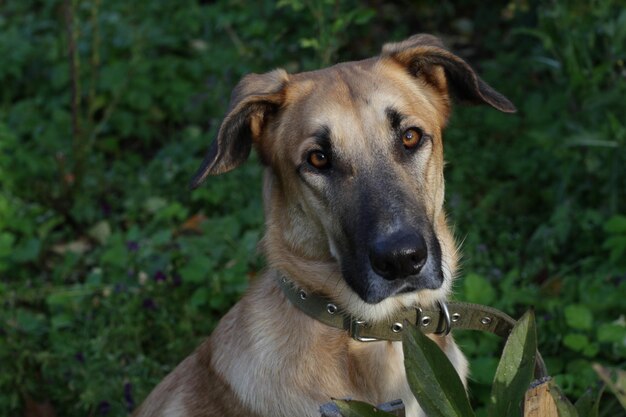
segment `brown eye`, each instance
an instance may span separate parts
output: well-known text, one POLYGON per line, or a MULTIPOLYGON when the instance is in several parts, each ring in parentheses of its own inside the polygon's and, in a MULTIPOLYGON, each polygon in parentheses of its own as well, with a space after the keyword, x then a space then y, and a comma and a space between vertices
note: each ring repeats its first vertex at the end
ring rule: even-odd
POLYGON ((406 149, 413 149, 417 147, 421 141, 422 135, 421 131, 415 128, 410 128, 405 131, 402 136, 402 140, 403 144, 406 149))
POLYGON ((313 151, 308 154, 308 161, 310 165, 317 169, 324 169, 329 167, 329 158, 325 152, 317 150, 319 151, 313 151))

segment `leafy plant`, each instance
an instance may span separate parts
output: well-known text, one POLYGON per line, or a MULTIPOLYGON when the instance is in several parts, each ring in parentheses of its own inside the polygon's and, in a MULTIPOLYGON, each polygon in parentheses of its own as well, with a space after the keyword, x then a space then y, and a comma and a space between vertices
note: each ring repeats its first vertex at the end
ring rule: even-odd
MULTIPOLYGON (((623 302, 626 289, 622 219, 626 212, 626 133, 624 9, 618 0, 543 2, 425 2, 279 1, 151 2, 44 0, 3 2, 0 13, 0 335, 0 415, 22 415, 27 404, 46 404, 64 417, 128 415, 154 385, 204 338, 264 265, 255 248, 263 230, 260 176, 263 170, 255 160, 191 193, 185 187, 214 135, 236 81, 245 74, 283 67, 292 72, 315 69, 323 64, 374 56, 385 41, 398 40, 417 32, 434 32, 478 69, 483 77, 509 96, 521 110, 513 117, 459 105, 445 133, 449 216, 463 242, 464 270, 455 292, 456 298, 490 304, 516 315, 535 305, 539 346, 563 393, 576 399, 598 378, 591 364, 623 368, 626 356, 623 302)), ((500 348, 497 338, 466 333, 457 338, 471 361, 470 401, 478 416, 485 415, 498 362, 492 353, 500 348)), ((622 411, 615 397, 604 395, 598 407, 602 416, 616 416, 622 411)))
MULTIPOLYGON (((599 389, 589 389, 574 406, 550 378, 539 380, 531 388, 535 366, 537 348, 534 313, 530 310, 516 323, 507 340, 494 377, 487 415, 496 417, 503 416, 521 416, 525 406, 535 405, 528 399, 524 401, 527 391, 533 390, 535 395, 544 396, 536 402, 542 407, 550 403, 549 396, 553 399, 551 417, 599 417, 599 401, 603 391, 602 385, 599 389)), ((407 379, 412 392, 425 413, 431 417, 468 417, 475 416, 468 399, 466 391, 454 367, 438 345, 421 332, 419 328, 413 326, 404 334, 403 347, 407 379)), ((626 373, 619 370, 609 370, 597 365, 594 370, 616 394, 626 411, 626 403, 622 392, 626 381, 626 373)), ((335 401, 342 416, 349 417, 373 417, 382 413, 372 406, 358 402, 335 401)), ((546 412, 547 408, 538 411, 546 412)))

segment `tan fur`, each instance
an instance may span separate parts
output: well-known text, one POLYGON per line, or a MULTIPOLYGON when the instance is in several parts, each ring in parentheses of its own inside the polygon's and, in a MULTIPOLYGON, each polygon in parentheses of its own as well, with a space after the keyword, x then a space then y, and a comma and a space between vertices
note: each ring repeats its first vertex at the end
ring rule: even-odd
MULTIPOLYGON (((319 417, 319 406, 333 398, 348 397, 376 404, 401 398, 406 405, 408 417, 424 416, 408 386, 404 372, 402 346, 399 342, 360 343, 350 338, 345 331, 331 328, 307 316, 288 301, 275 282, 280 270, 300 287, 330 298, 352 315, 372 322, 386 318, 403 308, 432 305, 448 296, 457 266, 457 249, 443 210, 444 193, 442 132, 450 113, 449 76, 453 77, 460 99, 485 103, 504 111, 514 111, 513 105, 479 79, 466 63, 449 52, 434 38, 421 34, 400 43, 385 45, 381 56, 362 61, 346 63, 318 71, 290 75, 281 70, 246 76, 234 90, 230 110, 210 151, 193 184, 198 185, 207 176, 229 171, 244 161, 253 142, 266 166, 264 178, 264 205, 267 229, 261 245, 269 263, 268 270, 253 282, 243 298, 224 316, 210 338, 161 382, 137 411, 135 416, 224 416, 319 417), (349 196, 324 197, 329 189, 324 177, 297 172, 307 151, 317 146, 314 137, 319 126, 331 126, 334 157, 342 161, 342 181, 347 187, 358 178, 373 178, 383 174, 419 202, 424 220, 431 224, 441 249, 442 286, 391 296, 373 305, 362 300, 345 281, 340 264, 341 251, 347 240, 333 205, 349 196), (431 136, 403 167, 395 160, 396 139, 390 132, 384 109, 391 107, 403 113, 407 126, 418 126, 431 136)), ((466 381, 467 363, 451 337, 433 337, 466 381)))

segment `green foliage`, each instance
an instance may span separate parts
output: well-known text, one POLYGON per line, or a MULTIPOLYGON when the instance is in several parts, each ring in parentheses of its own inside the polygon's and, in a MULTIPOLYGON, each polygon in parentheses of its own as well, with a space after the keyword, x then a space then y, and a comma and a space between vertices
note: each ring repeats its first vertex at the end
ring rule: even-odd
POLYGON ((534 314, 530 310, 517 322, 507 340, 494 378, 488 411, 488 415, 493 417, 504 416, 513 416, 517 414, 525 393, 533 379, 535 364, 537 345, 534 314))
MULTIPOLYGON (((578 397, 597 379, 590 367, 594 360, 622 365, 626 357, 624 341, 623 298, 626 293, 622 219, 625 208, 626 126, 618 114, 626 112, 626 102, 617 98, 626 92, 624 77, 624 45, 618 42, 624 35, 624 10, 611 1, 593 3, 567 1, 555 3, 527 4, 533 24, 519 3, 514 6, 513 18, 526 21, 501 38, 494 63, 482 63, 486 80, 498 80, 507 75, 501 87, 518 105, 519 113, 508 119, 481 109, 464 110, 455 115, 447 134, 448 200, 453 219, 464 237, 464 267, 466 275, 457 287, 457 300, 479 297, 492 298, 494 306, 514 315, 533 305, 537 314, 539 345, 550 370, 567 395, 578 397)), ((479 398, 487 398, 494 361, 481 353, 495 346, 478 335, 460 335, 458 340, 469 355, 474 379, 469 388, 479 398)))
POLYGON ((380 410, 373 406, 369 404, 362 402, 351 400, 336 400, 332 401, 338 406, 339 411, 343 417, 390 417, 394 415, 380 410))
POLYGON ((609 261, 614 264, 626 268, 626 216, 622 215, 615 215, 605 222, 604 227, 607 236, 602 247, 609 251, 609 261))
MULTIPOLYGON (((410 388, 426 414, 432 417, 467 417, 475 415, 468 400, 466 391, 454 367, 440 347, 433 341, 423 334, 419 328, 412 326, 403 334, 403 346, 405 369, 410 388)), ((523 411, 523 401, 534 375, 537 345, 534 314, 529 310, 514 326, 507 340, 494 377, 488 412, 489 416, 498 417, 502 416, 513 417, 521 415, 523 411)), ((574 407, 552 380, 538 382, 549 385, 549 393, 554 399, 560 417, 579 417, 578 410, 586 412, 580 416, 590 417, 595 410, 597 416, 597 406, 601 393, 587 393, 574 407)), ((370 405, 359 403, 353 407, 343 404, 339 407, 342 416, 367 417, 375 415, 376 410, 370 405)))
POLYGON ((417 328, 412 326, 408 326, 403 335, 403 344, 404 360, 407 378, 410 388, 424 411, 431 417, 470 417, 474 415, 464 387, 454 367, 440 347, 417 328))
MULTIPOLYGON (((626 291, 626 181, 625 66, 626 12, 618 0, 543 2, 445 2, 441 4, 313 1, 124 2, 119 0, 3 2, 0 15, 0 213, 0 415, 21 415, 27 398, 40 404, 49 399, 59 416, 126 415, 166 373, 204 338, 264 264, 254 249, 262 233, 261 167, 254 161, 190 194, 187 184, 214 135, 234 84, 244 73, 265 71, 279 66, 295 73, 339 60, 358 59, 377 53, 382 43, 422 31, 443 34, 448 44, 477 66, 484 78, 511 98, 521 111, 512 117, 486 109, 457 108, 446 132, 447 196, 450 217, 463 241, 465 279, 458 280, 457 297, 491 304, 513 315, 535 305, 540 349, 566 395, 578 397, 597 380, 592 361, 619 367, 626 362, 626 327, 622 306, 626 291)), ((498 339, 463 333, 457 337, 472 363, 470 390, 477 415, 484 415, 497 362, 498 339)), ((599 415, 618 415, 616 402, 603 396, 599 415)))

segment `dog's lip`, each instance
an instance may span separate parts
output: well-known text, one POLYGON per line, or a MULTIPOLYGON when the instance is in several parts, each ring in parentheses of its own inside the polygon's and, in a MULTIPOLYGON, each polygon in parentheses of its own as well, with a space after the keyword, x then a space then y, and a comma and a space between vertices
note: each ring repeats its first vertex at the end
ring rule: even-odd
POLYGON ((359 291, 355 288, 352 288, 362 300, 369 304, 376 304, 385 300, 385 299, 412 293, 417 293, 424 290, 435 290, 441 288, 444 282, 443 271, 439 271, 439 274, 427 274, 422 273, 405 278, 392 281, 387 280, 377 274, 372 270, 368 279, 376 281, 383 286, 378 286, 374 289, 368 285, 363 291, 359 291))
POLYGON ((396 295, 402 294, 419 291, 417 288, 412 285, 407 285, 406 287, 402 288, 399 289, 396 293, 396 295))
POLYGON ((365 298, 359 293, 359 297, 365 302, 369 304, 377 304, 387 299, 404 294, 421 291, 413 285, 409 283, 403 283, 405 284, 396 289, 393 289, 386 294, 374 293, 365 294, 365 298))

